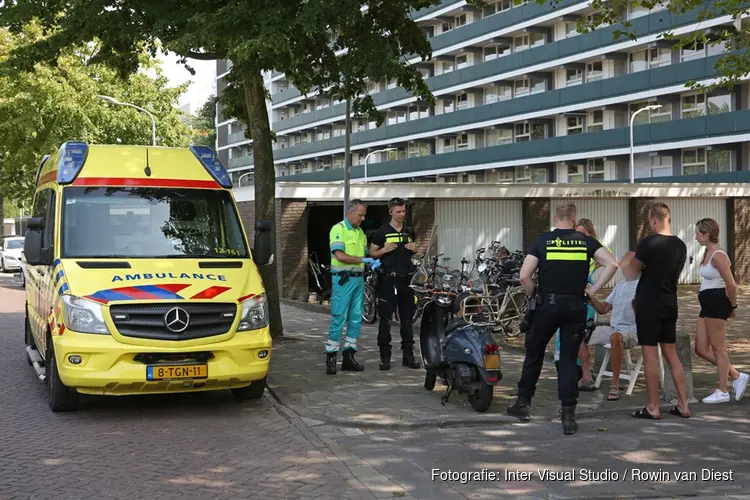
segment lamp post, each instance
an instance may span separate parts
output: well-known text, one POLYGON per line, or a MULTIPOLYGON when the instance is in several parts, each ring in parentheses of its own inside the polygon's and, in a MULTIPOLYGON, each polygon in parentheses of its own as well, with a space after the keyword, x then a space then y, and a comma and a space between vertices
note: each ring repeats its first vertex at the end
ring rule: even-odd
POLYGON ((130 103, 121 102, 114 98, 110 96, 101 95, 97 95, 97 97, 111 104, 125 106, 135 108, 135 109, 148 115, 151 120, 152 130, 152 145, 156 147, 156 128, 155 119, 153 115, 149 111, 145 109, 130 103))
POLYGON ((370 156, 376 153, 385 152, 391 151, 397 149, 395 148, 387 148, 383 149, 377 150, 371 152, 367 154, 364 160, 364 183, 368 183, 368 161, 370 156))
POLYGON ((654 105, 649 105, 642 108, 634 112, 630 119, 630 184, 634 183, 635 175, 634 156, 633 133, 633 129, 634 121, 636 116, 643 111, 648 110, 658 109, 663 106, 659 104, 654 105))
POLYGON ((238 179, 238 187, 242 188, 241 183, 242 179, 245 177, 253 174, 253 171, 251 171, 241 175, 238 179))

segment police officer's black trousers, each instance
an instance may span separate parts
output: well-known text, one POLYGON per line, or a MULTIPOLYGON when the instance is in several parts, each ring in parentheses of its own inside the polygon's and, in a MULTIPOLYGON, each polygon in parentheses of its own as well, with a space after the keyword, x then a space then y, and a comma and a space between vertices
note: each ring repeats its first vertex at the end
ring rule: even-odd
POLYGON ((543 364, 546 348, 558 328, 560 329, 560 357, 558 371, 558 396, 563 406, 573 406, 577 405, 578 389, 577 360, 579 347, 583 337, 587 315, 586 305, 580 296, 561 296, 557 294, 552 304, 549 296, 540 296, 540 304, 532 319, 529 331, 526 335, 525 344, 526 354, 518 387, 518 397, 530 400, 534 395, 543 364))
POLYGON ((414 344, 412 322, 415 307, 413 290, 409 287, 411 280, 409 276, 395 277, 382 273, 378 278, 378 308, 379 320, 378 343, 381 350, 390 349, 391 342, 390 323, 393 317, 394 309, 398 307, 400 323, 401 345, 403 349, 407 348, 412 349, 414 344))

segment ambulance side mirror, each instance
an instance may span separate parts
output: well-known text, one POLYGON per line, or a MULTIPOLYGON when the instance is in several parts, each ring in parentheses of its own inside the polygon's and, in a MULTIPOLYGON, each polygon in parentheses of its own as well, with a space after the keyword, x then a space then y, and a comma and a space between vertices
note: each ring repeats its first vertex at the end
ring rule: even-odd
POLYGON ((259 221, 255 223, 255 246, 253 249, 253 256, 257 265, 262 266, 271 265, 274 259, 274 255, 272 251, 271 224, 265 221, 259 221))
POLYGON ((25 236, 23 252, 25 256, 27 264, 33 266, 47 264, 45 261, 42 250, 43 235, 44 227, 44 220, 40 217, 34 217, 29 220, 27 226, 28 230, 25 236))

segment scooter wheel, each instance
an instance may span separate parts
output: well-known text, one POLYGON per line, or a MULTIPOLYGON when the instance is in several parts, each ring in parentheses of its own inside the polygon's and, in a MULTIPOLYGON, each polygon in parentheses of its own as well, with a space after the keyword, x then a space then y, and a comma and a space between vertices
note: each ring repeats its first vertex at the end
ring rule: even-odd
POLYGON ((425 376, 425 379, 424 386, 426 390, 431 391, 433 390, 436 384, 437 376, 436 374, 431 372, 427 372, 425 376))
POLYGON ((488 410, 492 401, 494 391, 494 387, 481 380, 479 389, 473 393, 469 395, 469 402, 472 408, 476 411, 482 413, 488 410))

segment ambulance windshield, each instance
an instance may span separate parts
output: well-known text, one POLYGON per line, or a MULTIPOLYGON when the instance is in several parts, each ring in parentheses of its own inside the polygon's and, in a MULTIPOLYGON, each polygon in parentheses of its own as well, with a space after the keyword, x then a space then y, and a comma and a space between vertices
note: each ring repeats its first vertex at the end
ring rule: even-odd
POLYGON ((249 254, 234 205, 229 192, 222 190, 122 187, 113 188, 93 187, 66 187, 63 195, 61 245, 63 258, 248 258, 249 254))

